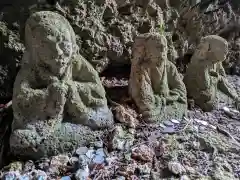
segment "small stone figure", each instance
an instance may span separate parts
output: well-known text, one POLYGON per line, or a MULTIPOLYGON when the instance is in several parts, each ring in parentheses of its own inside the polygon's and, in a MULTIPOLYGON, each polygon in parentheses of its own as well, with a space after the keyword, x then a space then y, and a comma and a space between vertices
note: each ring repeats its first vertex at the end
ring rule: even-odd
POLYGON ((239 102, 237 93, 230 86, 227 81, 225 71, 221 63, 226 59, 226 57, 228 50, 228 44, 226 40, 219 36, 215 35, 210 35, 202 38, 200 43, 194 53, 191 59, 191 63, 189 64, 184 78, 184 82, 186 86, 189 98, 194 100, 195 104, 200 107, 204 111, 211 111, 216 108, 220 100, 227 101, 226 97, 232 99, 238 103, 239 102))
POLYGON ((49 11, 41 11, 31 15, 27 21, 25 29, 26 39, 26 50, 22 61, 22 65, 14 84, 13 101, 13 105, 14 118, 12 126, 12 134, 10 138, 10 147, 13 154, 20 156, 28 156, 28 158, 36 159, 44 155, 48 156, 73 149, 77 145, 82 145, 92 140, 94 140, 100 131, 92 131, 97 129, 109 127, 113 124, 113 116, 107 105, 104 88, 101 83, 100 79, 97 72, 78 52, 78 48, 74 31, 68 21, 62 16, 56 13, 49 11))
POLYGON ((168 47, 167 44, 167 40, 165 36, 157 33, 146 33, 136 37, 133 48, 133 54, 130 78, 129 83, 129 93, 135 102, 139 110, 143 117, 146 121, 153 122, 167 120, 174 118, 180 119, 186 115, 187 109, 187 98, 186 89, 181 77, 177 70, 176 66, 171 62, 167 58, 168 47))

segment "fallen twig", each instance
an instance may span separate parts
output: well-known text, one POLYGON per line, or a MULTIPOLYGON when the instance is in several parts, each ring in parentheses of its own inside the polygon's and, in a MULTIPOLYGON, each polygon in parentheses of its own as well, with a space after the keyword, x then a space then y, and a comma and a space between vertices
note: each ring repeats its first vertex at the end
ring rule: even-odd
POLYGON ((184 119, 188 122, 186 124, 181 130, 177 131, 177 133, 185 131, 186 129, 190 124, 193 120, 192 119, 188 119, 184 117, 184 119))
POLYGON ((233 137, 230 132, 229 132, 222 127, 220 126, 222 125, 218 125, 217 127, 217 131, 225 135, 226 136, 230 137, 238 146, 240 146, 240 142, 237 140, 235 140, 237 139, 233 137))

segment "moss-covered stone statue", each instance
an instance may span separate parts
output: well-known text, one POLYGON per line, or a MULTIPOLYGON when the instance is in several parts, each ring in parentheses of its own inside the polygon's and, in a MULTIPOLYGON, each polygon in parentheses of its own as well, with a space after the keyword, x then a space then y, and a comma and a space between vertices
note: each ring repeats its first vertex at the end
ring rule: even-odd
POLYGON ((174 64, 167 59, 167 54, 168 50, 167 41, 165 36, 157 33, 146 33, 136 37, 133 47, 133 54, 130 78, 129 81, 129 93, 135 102, 139 110, 143 117, 146 121, 153 122, 165 120, 169 120, 173 118, 181 119, 182 117, 186 115, 187 107, 187 100, 186 89, 181 77, 176 68, 174 64))
POLYGON ((206 111, 210 111, 216 108, 220 99, 227 101, 226 97, 233 99, 238 105, 239 99, 237 93, 230 86, 227 81, 225 72, 221 62, 225 60, 228 50, 228 44, 226 40, 216 35, 210 35, 202 38, 200 43, 194 53, 191 59, 191 63, 189 64, 184 78, 184 82, 186 86, 188 94, 188 97, 194 100, 195 104, 199 106, 202 110, 206 111))
POLYGON ((97 129, 109 127, 113 124, 113 117, 111 112, 107 106, 107 101, 105 97, 105 90, 96 71, 78 52, 78 48, 74 31, 67 20, 62 16, 56 13, 48 11, 42 11, 32 14, 27 21, 25 29, 26 39, 26 50, 22 61, 22 65, 14 83, 13 104, 14 120, 12 126, 12 134, 10 138, 10 147, 13 154, 20 156, 27 156, 34 159, 46 155, 52 155, 64 151, 72 150, 77 145, 82 145, 94 139, 101 131, 97 131, 97 129))

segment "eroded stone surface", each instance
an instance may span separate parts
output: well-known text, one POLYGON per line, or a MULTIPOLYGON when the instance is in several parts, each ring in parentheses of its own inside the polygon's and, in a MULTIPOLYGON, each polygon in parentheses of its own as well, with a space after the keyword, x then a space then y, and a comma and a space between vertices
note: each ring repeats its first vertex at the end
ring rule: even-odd
POLYGON ((131 73, 129 81, 129 92, 131 96, 134 100, 139 110, 143 115, 144 119, 151 121, 159 121, 167 119, 176 118, 182 118, 186 113, 187 106, 186 93, 186 89, 181 77, 176 68, 174 64, 168 60, 167 55, 168 50, 167 41, 165 36, 158 33, 148 33, 141 35, 137 36, 133 48, 133 53, 131 73))
POLYGON ((231 99, 235 100, 237 102, 240 100, 237 94, 227 81, 225 71, 221 63, 225 60, 228 49, 228 44, 226 40, 216 35, 210 35, 202 38, 201 42, 198 47, 195 51, 191 59, 191 62, 188 67, 184 80, 188 93, 189 98, 193 98, 196 105, 197 105, 205 111, 210 111, 217 107, 220 100, 224 100, 227 101, 231 99))
POLYGON ((82 145, 93 140, 99 132, 95 132, 91 129, 110 127, 113 123, 113 119, 111 111, 107 108, 107 101, 105 97, 105 92, 97 72, 78 52, 78 47, 76 43, 75 33, 67 20, 59 14, 48 11, 40 11, 32 15, 26 23, 26 50, 22 62, 22 67, 18 74, 14 84, 13 103, 14 121, 12 127, 13 132, 10 138, 10 144, 12 152, 17 155, 26 155, 33 158, 38 158, 44 155, 56 154, 62 151, 68 151, 72 149, 77 145, 82 145))

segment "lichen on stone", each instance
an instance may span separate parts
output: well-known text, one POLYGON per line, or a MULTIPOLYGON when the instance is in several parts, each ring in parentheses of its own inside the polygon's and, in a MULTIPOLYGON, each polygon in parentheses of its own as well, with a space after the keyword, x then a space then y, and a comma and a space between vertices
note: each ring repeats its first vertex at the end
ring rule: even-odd
POLYGON ((14 120, 12 126, 12 134, 10 138, 10 143, 11 151, 16 155, 26 155, 33 158, 38 158, 44 155, 52 155, 64 151, 68 151, 72 149, 76 146, 90 142, 100 133, 92 130, 109 127, 113 124, 113 116, 107 105, 104 88, 101 83, 100 79, 97 72, 78 52, 75 34, 69 22, 62 15, 49 11, 41 11, 32 14, 26 23, 25 34, 26 50, 23 56, 22 65, 14 83, 13 102, 13 106, 14 120))
POLYGON ((136 37, 133 48, 133 54, 130 78, 129 81, 129 93, 135 102, 140 112, 146 120, 151 121, 161 121, 166 119, 177 118, 182 118, 186 113, 187 108, 186 89, 181 77, 176 68, 174 64, 168 60, 167 55, 168 50, 167 41, 166 37, 157 33, 146 33, 136 37))
POLYGON ((218 107, 218 102, 223 98, 228 99, 226 98, 232 99, 238 103, 239 103, 239 98, 237 94, 227 81, 225 71, 221 63, 225 60, 228 50, 228 44, 226 40, 216 35, 210 35, 202 38, 200 43, 194 53, 191 59, 191 63, 189 65, 184 78, 184 82, 186 86, 189 98, 194 99, 195 104, 197 105, 205 111, 210 111, 218 107))

